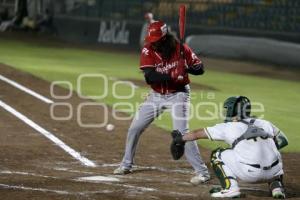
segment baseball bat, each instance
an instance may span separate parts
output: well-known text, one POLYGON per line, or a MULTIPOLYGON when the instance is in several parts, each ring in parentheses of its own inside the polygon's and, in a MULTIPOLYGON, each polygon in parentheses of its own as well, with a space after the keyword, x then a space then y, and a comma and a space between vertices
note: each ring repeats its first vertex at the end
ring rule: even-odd
POLYGON ((184 5, 180 5, 179 10, 179 36, 181 48, 180 49, 180 54, 183 58, 184 57, 183 52, 183 46, 185 34, 185 30, 186 16, 186 6, 184 5))
MULTIPOLYGON (((180 47, 180 56, 183 60, 184 58, 184 50, 183 46, 185 33, 186 14, 186 9, 185 5, 180 5, 179 10, 179 31, 180 47)), ((179 80, 181 80, 185 78, 181 75, 179 76, 178 77, 179 80)))

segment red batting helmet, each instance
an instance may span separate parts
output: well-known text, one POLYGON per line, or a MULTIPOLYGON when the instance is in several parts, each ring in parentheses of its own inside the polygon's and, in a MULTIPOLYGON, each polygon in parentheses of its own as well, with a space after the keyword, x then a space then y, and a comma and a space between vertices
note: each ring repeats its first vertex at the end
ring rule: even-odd
POLYGON ((145 37, 146 42, 151 42, 149 43, 155 42, 159 40, 167 34, 167 26, 164 22, 160 21, 156 21, 152 23, 151 23, 148 28, 148 32, 146 38, 145 37))

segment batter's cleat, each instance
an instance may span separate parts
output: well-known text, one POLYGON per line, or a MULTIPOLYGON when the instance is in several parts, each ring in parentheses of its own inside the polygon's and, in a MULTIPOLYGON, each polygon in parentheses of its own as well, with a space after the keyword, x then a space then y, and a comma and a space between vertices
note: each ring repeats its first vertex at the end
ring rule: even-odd
POLYGON ((190 182, 194 185, 198 185, 202 183, 204 183, 210 180, 210 176, 209 174, 205 175, 199 174, 191 178, 190 182))
POLYGON ((275 199, 285 199, 285 194, 283 190, 283 188, 279 188, 281 187, 277 188, 276 188, 272 190, 272 197, 275 199))
POLYGON ((239 189, 238 188, 236 189, 224 189, 218 192, 213 193, 212 192, 211 197, 216 198, 239 198, 241 194, 239 189))
POLYGON ((122 166, 118 167, 118 168, 114 170, 113 174, 118 175, 124 175, 132 173, 132 169, 129 169, 122 166))

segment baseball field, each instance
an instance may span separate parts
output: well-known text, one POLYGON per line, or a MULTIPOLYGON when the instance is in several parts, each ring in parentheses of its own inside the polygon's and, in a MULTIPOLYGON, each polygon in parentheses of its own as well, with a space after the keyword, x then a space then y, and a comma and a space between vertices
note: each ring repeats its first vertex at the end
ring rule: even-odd
MULTIPOLYGON (((173 161, 169 152, 170 137, 169 133, 172 128, 170 113, 166 112, 149 127, 143 135, 137 151, 135 173, 127 176, 113 176, 112 171, 118 166, 123 154, 127 131, 132 117, 140 104, 146 97, 149 90, 139 69, 139 53, 103 49, 98 47, 70 44, 41 38, 31 39, 24 37, 2 35, 0 39, 0 186, 0 199, 151 199, 209 199, 208 189, 219 183, 215 177, 207 184, 199 186, 193 186, 188 182, 193 173, 186 160, 173 161), (114 129, 109 132, 103 124, 114 124, 114 129)), ((283 149, 284 170, 286 175, 284 181, 286 185, 288 198, 300 199, 299 153, 300 107, 300 71, 284 66, 273 66, 245 61, 238 61, 203 57, 206 68, 205 75, 191 78, 192 84, 190 128, 194 129, 209 126, 222 121, 222 103, 227 97, 235 95, 244 95, 250 98, 253 104, 253 115, 271 121, 285 133, 289 140, 289 145, 283 149)), ((245 194, 244 199, 270 199, 266 185, 256 185, 240 184, 245 194)), ((221 144, 207 140, 199 143, 205 162, 209 165, 210 150, 221 144)))

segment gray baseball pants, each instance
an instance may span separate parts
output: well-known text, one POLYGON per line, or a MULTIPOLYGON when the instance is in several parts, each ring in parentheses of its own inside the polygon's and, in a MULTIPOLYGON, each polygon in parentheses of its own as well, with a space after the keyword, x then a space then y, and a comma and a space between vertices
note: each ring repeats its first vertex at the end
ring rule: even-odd
MULTIPOLYGON (((190 98, 189 89, 185 92, 179 92, 168 94, 163 95, 159 93, 152 91, 145 102, 141 104, 141 105, 134 118, 128 131, 125 153, 121 165, 126 168, 131 168, 133 164, 133 161, 138 143, 140 137, 143 132, 153 121, 156 118, 165 110, 169 110, 172 114, 173 126, 173 130, 178 130, 185 135, 189 130, 188 123, 190 98)), ((200 153, 196 141, 191 141, 186 143, 185 148, 185 155, 188 161, 194 169, 196 174, 202 174, 204 175, 208 174, 208 170, 200 155, 200 153)))

